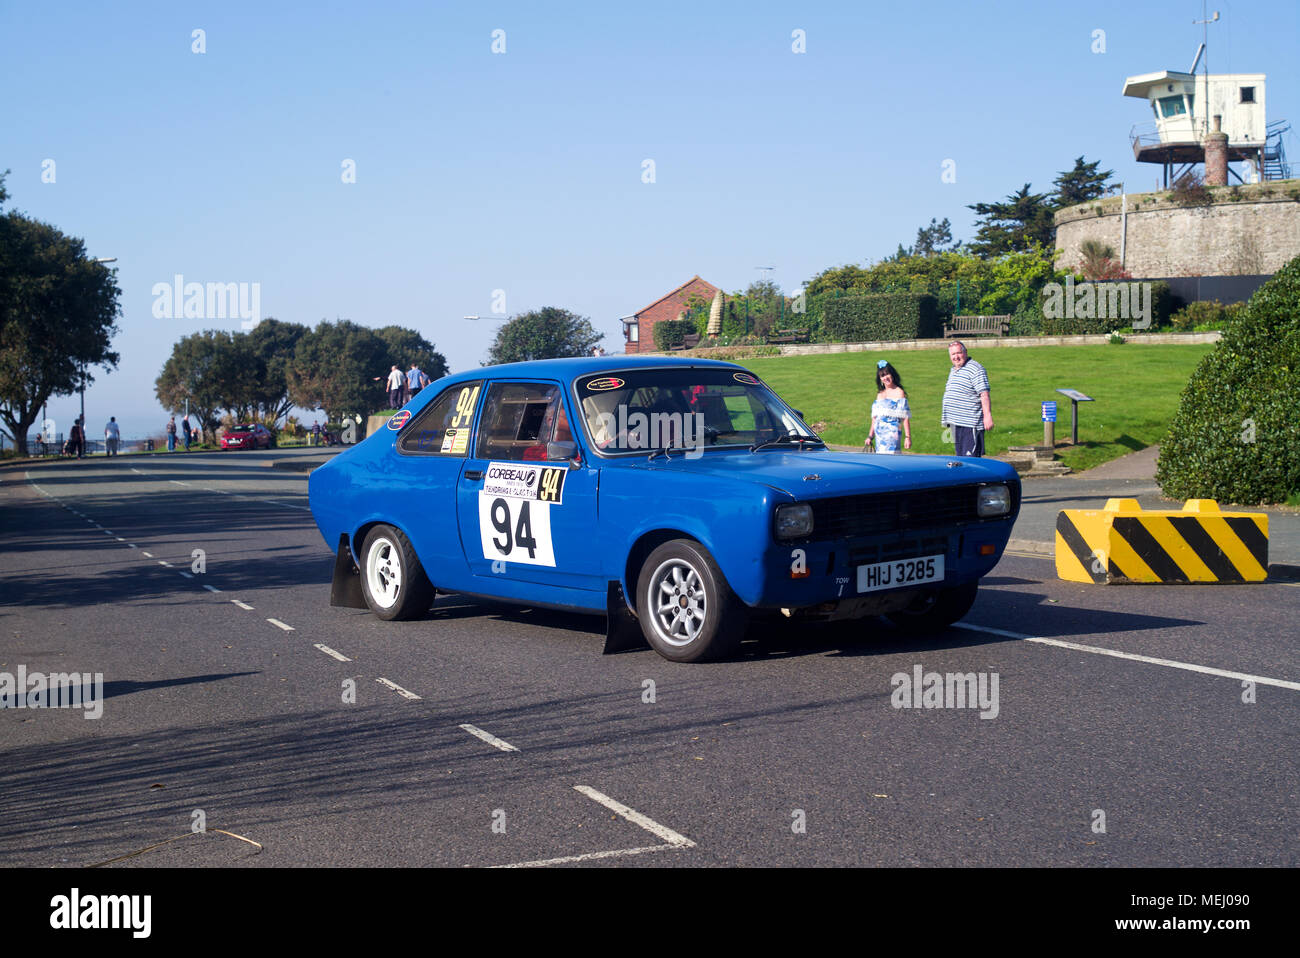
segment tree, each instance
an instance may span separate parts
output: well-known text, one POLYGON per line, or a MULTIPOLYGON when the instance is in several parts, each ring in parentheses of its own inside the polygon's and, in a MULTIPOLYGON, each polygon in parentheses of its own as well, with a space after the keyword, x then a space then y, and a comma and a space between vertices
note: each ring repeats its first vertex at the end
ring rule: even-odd
POLYGON ((239 409, 255 387, 256 367, 250 376, 251 352, 237 343, 235 335, 225 330, 205 330, 185 337, 176 343, 155 384, 155 392, 160 404, 168 411, 179 414, 185 410, 187 399, 191 414, 197 415, 205 431, 215 427, 221 410, 229 409, 239 418, 246 418, 247 405, 239 409))
MULTIPOLYGON (((916 240, 913 249, 908 251, 909 255, 932 257, 941 253, 956 251, 961 245, 960 241, 954 245, 951 230, 950 220, 946 217, 940 222, 933 217, 928 227, 918 228, 916 240)), ((904 249, 900 246, 900 252, 904 249)))
POLYGON ((405 372, 413 362, 433 381, 448 375, 448 367, 444 356, 417 331, 408 328, 391 325, 376 330, 377 335, 387 344, 389 351, 389 365, 396 364, 405 372))
POLYGON ((543 359, 590 355, 593 347, 605 337, 595 331, 588 319, 557 307, 546 307, 515 316, 501 327, 489 351, 487 365, 543 359))
POLYGON ((1046 194, 1032 194, 1028 182, 1020 190, 1006 197, 1002 203, 978 203, 967 206, 984 219, 978 226, 975 240, 969 245, 972 253, 985 258, 997 257, 1010 252, 1023 252, 1032 248, 1035 243, 1050 247, 1054 242, 1053 207, 1046 194))
POLYGON ((249 348, 257 368, 258 379, 249 397, 264 421, 275 424, 294 406, 289 394, 289 372, 298 342, 310 331, 305 325, 284 322, 267 316, 246 335, 249 348))
POLYGON ((395 360, 391 359, 389 345, 373 330, 347 320, 323 321, 299 339, 288 372, 289 394, 295 404, 305 409, 324 409, 331 420, 337 421, 346 416, 370 413, 383 407, 384 382, 395 360), (373 381, 375 376, 381 377, 380 384, 373 381))
POLYGON ((1053 182, 1056 192, 1053 201, 1054 208, 1058 209, 1090 201, 1106 194, 1109 188, 1108 180, 1113 175, 1113 171, 1097 172, 1099 161, 1085 163, 1081 155, 1076 160, 1072 170, 1059 173, 1053 182))
MULTIPOLYGON (((64 234, 54 227, 11 211, 0 217, 0 415, 20 455, 27 453, 27 434, 50 396, 68 395, 95 380, 88 370, 98 365, 111 370, 121 359, 110 347, 120 309, 116 272, 86 257, 83 240, 64 234)), ((8 197, 0 174, 0 203, 8 197)))

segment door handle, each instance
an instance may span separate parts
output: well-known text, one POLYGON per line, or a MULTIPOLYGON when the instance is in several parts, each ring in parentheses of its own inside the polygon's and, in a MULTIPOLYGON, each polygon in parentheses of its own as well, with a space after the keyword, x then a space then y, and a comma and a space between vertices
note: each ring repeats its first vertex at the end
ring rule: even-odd
POLYGON ((484 474, 482 470, 466 470, 464 475, 467 480, 476 481, 482 479, 484 474))

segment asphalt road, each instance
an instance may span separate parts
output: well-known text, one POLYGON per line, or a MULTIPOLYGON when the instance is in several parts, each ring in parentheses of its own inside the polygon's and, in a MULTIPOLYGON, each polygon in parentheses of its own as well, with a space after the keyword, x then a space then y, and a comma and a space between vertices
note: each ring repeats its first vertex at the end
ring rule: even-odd
POLYGON ((648 649, 602 657, 603 620, 440 596, 425 619, 399 624, 327 605, 333 559, 307 512, 305 473, 266 467, 289 452, 237 452, 49 463, 0 469, 0 673, 103 673, 103 717, 87 720, 84 710, 11 708, 0 711, 0 861, 21 866, 87 865, 127 856, 112 866, 480 866, 575 861, 597 866, 837 865, 1296 866, 1300 787, 1294 743, 1300 726, 1299 585, 1090 587, 1056 580, 1050 557, 1010 553, 987 580, 963 625, 929 640, 908 639, 876 619, 835 627, 756 627, 738 660, 712 665, 671 664, 648 649), (925 673, 975 673, 987 682, 984 708, 900 708, 896 686, 919 667, 925 673))

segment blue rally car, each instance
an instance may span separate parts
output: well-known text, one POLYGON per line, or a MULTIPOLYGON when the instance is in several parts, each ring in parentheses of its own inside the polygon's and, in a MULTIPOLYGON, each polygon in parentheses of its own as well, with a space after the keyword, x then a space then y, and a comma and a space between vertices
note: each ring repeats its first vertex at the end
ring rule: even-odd
POLYGON ((383 619, 407 619, 425 614, 439 591, 608 615, 606 651, 646 641, 667 659, 685 662, 723 657, 735 649, 753 612, 829 620, 884 614, 904 630, 937 630, 964 616, 975 599, 979 579, 994 567, 1006 546, 1021 498, 1015 469, 995 460, 925 455, 868 455, 831 451, 772 390, 742 366, 718 361, 654 357, 605 357, 540 361, 475 369, 434 382, 371 436, 310 474, 309 495, 314 519, 336 558, 331 604, 367 608, 383 619))

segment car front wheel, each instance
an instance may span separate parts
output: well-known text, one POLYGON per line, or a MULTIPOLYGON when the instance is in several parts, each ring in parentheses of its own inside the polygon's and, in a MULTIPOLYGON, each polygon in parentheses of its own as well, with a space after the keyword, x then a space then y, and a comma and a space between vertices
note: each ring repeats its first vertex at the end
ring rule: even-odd
POLYGON ((901 630, 912 633, 923 634, 941 631, 965 616, 973 605, 977 594, 978 582, 972 582, 964 585, 949 587, 927 594, 905 609, 889 613, 890 620, 901 630))
POLYGON ((361 569, 363 593, 367 605, 374 614, 385 620, 401 620, 414 618, 426 612, 432 603, 435 592, 406 536, 399 530, 387 525, 379 525, 372 529, 365 538, 361 552, 361 569))
POLYGON ((643 634, 651 646, 665 658, 679 663, 721 659, 734 652, 743 634, 747 618, 747 609, 734 594, 713 559, 700 543, 689 539, 677 539, 664 543, 653 551, 642 566, 637 585, 637 611, 643 634))

